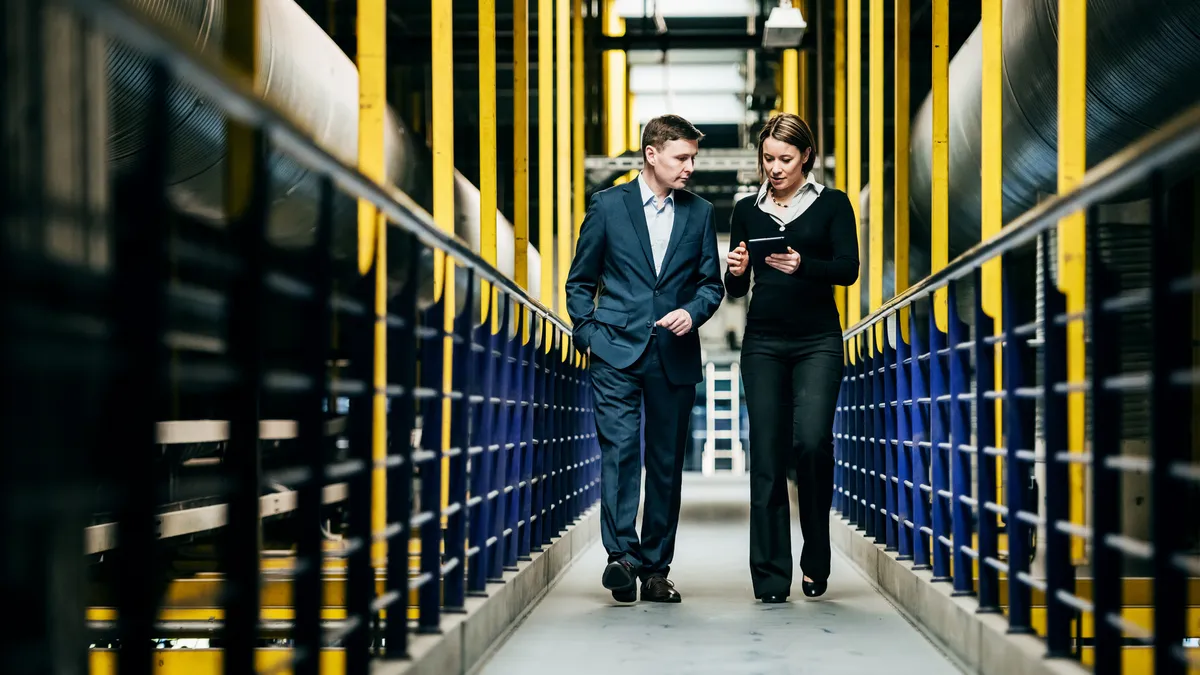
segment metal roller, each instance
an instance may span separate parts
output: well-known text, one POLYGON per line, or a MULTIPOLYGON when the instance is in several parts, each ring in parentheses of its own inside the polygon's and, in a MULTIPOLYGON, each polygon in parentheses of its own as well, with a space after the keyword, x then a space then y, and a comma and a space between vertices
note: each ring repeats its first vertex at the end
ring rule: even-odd
MULTIPOLYGON (((313 136, 316 143, 349 166, 357 166, 358 68, 314 21, 292 0, 259 0, 260 70, 265 76, 260 95, 313 136)), ((172 82, 169 91, 171 126, 170 196, 177 209, 216 227, 224 227, 223 182, 225 174, 224 116, 187 86, 172 82)), ((107 47, 111 108, 109 151, 114 177, 121 180, 145 149, 144 122, 149 79, 146 59, 115 41, 107 47)), ((317 213, 317 177, 289 157, 274 152, 269 159, 271 211, 267 237, 281 248, 300 248, 312 243, 317 213)), ((407 195, 428 212, 432 210, 431 151, 408 131, 391 108, 385 126, 386 181, 407 195)), ((191 42, 201 52, 219 51, 224 21, 224 0, 127 0, 130 4, 191 42)), ((334 256, 345 269, 352 269, 357 251, 357 207, 355 201, 339 194, 334 205, 334 256)), ((456 235, 479 251, 479 189, 455 172, 456 235)), ((512 224, 497 211, 498 269, 511 278, 514 273, 512 224)), ((401 279, 405 237, 389 237, 389 274, 401 279)), ((532 246, 529 252, 529 278, 524 286, 533 297, 539 296, 540 256, 532 246)), ((432 255, 423 257, 422 294, 424 302, 432 301, 432 255)))

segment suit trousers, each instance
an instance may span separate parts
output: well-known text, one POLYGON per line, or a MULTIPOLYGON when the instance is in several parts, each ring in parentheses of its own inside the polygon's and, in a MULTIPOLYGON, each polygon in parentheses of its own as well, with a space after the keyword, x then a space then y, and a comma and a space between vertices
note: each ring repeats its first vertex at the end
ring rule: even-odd
POLYGON ((830 571, 829 513, 833 494, 833 417, 842 379, 843 349, 839 332, 800 337, 785 337, 749 333, 743 339, 741 366, 748 415, 751 487, 750 502, 750 569, 756 599, 771 594, 790 595, 792 577, 791 524, 787 478, 790 468, 795 470, 803 544, 800 566, 804 574, 814 581, 826 581, 830 571))
POLYGON ((670 382, 664 370, 657 338, 652 337, 644 353, 629 368, 617 369, 592 354, 590 366, 596 424, 601 453, 601 536, 610 562, 627 558, 643 580, 653 575, 668 576, 673 557, 680 505, 683 462, 688 433, 691 408, 695 401, 695 384, 679 385, 670 382), (645 476, 646 490, 640 538, 635 525, 641 498, 643 413, 645 417, 645 476))

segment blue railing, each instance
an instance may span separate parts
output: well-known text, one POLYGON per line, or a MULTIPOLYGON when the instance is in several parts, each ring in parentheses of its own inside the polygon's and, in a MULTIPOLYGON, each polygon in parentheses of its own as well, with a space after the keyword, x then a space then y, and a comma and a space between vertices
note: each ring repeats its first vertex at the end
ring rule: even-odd
MULTIPOLYGON (((50 314, 66 312, 62 294, 34 296, 41 287, 71 288, 64 280, 79 277, 83 288, 104 288, 105 302, 77 303, 111 332, 112 366, 96 370, 88 386, 109 391, 120 401, 104 431, 82 445, 86 458, 109 467, 102 503, 57 504, 82 510, 66 522, 83 523, 91 511, 113 512, 120 543, 107 554, 121 561, 123 580, 111 592, 119 617, 111 627, 72 616, 79 629, 106 635, 82 641, 122 646, 115 657, 122 673, 152 672, 155 637, 195 635, 221 639, 225 672, 253 672, 260 638, 278 638, 294 648, 286 665, 298 673, 317 673, 321 648, 343 646, 347 673, 368 673, 370 658, 405 659, 411 631, 438 632, 443 611, 463 611, 468 594, 479 594, 559 536, 599 499, 599 460, 585 360, 573 347, 569 326, 401 196, 392 194, 332 157, 219 63, 178 43, 125 4, 108 0, 63 0, 78 19, 148 58, 146 148, 118 193, 111 220, 114 264, 109 272, 64 267, 44 250, 5 251, 5 271, 4 316, 22 316, 14 308, 34 305, 50 314), (163 511, 164 477, 148 470, 162 446, 154 433, 180 392, 228 414, 229 436, 207 498, 228 504, 215 562, 223 577, 222 622, 159 621, 172 556, 155 521, 163 511), (246 143, 228 143, 247 165, 247 208, 222 232, 177 213, 169 197, 166 170, 172 156, 167 87, 182 81, 242 129, 246 143), (260 513, 260 501, 283 486, 296 494, 292 570, 294 621, 260 622, 262 542, 270 513, 260 513), (271 244, 267 226, 271 213, 268 161, 282 154, 304 167, 318 185, 312 244, 286 250, 271 244), (337 195, 372 203, 387 220, 390 266, 361 275, 345 257, 335 259, 336 235, 357 228, 357 221, 335 222, 333 203, 337 195), (265 409, 284 411, 297 421, 293 451, 266 461, 258 431, 265 409), (325 583, 336 578, 346 584, 345 619, 323 620, 325 583), (446 291, 426 297, 430 258, 448 263, 447 282, 461 301, 449 304, 446 291), (323 544, 322 520, 345 532, 344 548, 329 551, 323 544), (212 340, 165 340, 181 332, 212 332, 212 340), (377 581, 379 544, 387 542, 386 575, 377 581), (345 557, 344 572, 325 571, 333 557, 345 557), (377 311, 377 293, 387 293, 386 309, 377 311), (418 560, 410 560, 410 541, 419 542, 418 560), (328 490, 344 486, 344 505, 328 490), (375 374, 380 365, 386 374, 381 387, 375 374), (376 406, 386 410, 381 429, 376 406)), ((13 322, 8 333, 23 349, 44 349, 44 324, 13 322)), ((36 202, 35 213, 50 213, 48 191, 3 200, 7 217, 36 202)), ((24 658, 50 647, 5 652, 15 673, 36 670, 24 658)), ((9 122, 42 138, 45 110, 9 122)), ((24 452, 63 453, 51 440, 33 437, 24 452)), ((17 406, 7 414, 42 420, 47 411, 17 406)), ((61 636, 47 636, 45 645, 78 644, 61 636)), ((23 365, 30 378, 39 376, 36 358, 23 365)), ((25 17, 40 35, 40 14, 25 17)), ((21 221, 31 227, 47 226, 44 219, 21 221)), ((22 241, 49 239, 40 231, 22 241)))
POLYGON ((1153 664, 1153 673, 1185 673, 1200 661, 1198 650, 1185 648, 1187 608, 1199 604, 1196 504, 1200 475, 1193 424, 1200 367, 1194 356, 1195 298, 1200 291, 1200 261, 1196 257, 1195 177, 1200 166, 1200 110, 1199 106, 1090 171, 1079 188, 1035 208, 845 332, 846 367, 835 425, 835 509, 865 535, 960 594, 976 596, 980 612, 1006 612, 1010 632, 1041 634, 1051 657, 1081 658, 1101 674, 1122 673, 1122 648, 1148 645, 1124 664, 1153 664), (1055 282, 1056 228, 1061 218, 1086 210, 1088 279, 1085 312, 1069 314, 1055 282), (1137 624, 1122 616, 1123 565, 1140 563, 1153 579, 1151 624, 1137 624), (1150 526, 1140 537, 1123 528, 1122 478, 1135 473, 1149 476, 1150 526), (1068 324, 1086 323, 1087 382, 1067 382, 1068 324), (984 308, 983 266, 998 260, 1003 273, 1000 331, 984 308), (1086 447, 1068 446, 1068 397, 1081 392, 1088 398, 1086 447), (1099 204, 1144 197, 1146 221, 1128 225, 1102 217, 1099 204), (1072 465, 1091 472, 1090 521, 1072 516, 1072 465), (1137 438, 1137 427, 1147 427, 1148 455, 1138 456, 1122 441, 1137 438), (947 330, 939 329, 934 305, 938 291, 946 293, 947 330), (1079 621, 1083 613, 1094 616, 1095 635, 1081 635, 1079 621), (1076 565, 1090 556, 1090 579, 1076 579, 1076 565), (1031 571, 1039 547, 1044 549, 1044 575, 1031 571), (1128 367, 1138 349, 1149 355, 1139 370, 1128 367), (1136 398, 1149 398, 1149 416, 1136 408, 1136 398), (1035 479, 1035 464, 1045 461, 1045 476, 1035 479), (1034 620, 1034 606, 1045 606, 1045 618, 1034 620), (1073 541, 1087 550, 1084 556, 1073 555, 1073 541), (995 377, 996 356, 1002 358, 1002 377, 995 377))

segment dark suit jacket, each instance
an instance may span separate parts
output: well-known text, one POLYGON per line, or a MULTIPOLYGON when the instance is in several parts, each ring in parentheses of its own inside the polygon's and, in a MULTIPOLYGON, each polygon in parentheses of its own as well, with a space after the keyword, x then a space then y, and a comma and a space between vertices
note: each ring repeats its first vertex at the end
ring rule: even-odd
POLYGON ((724 297, 719 261, 712 203, 684 190, 674 191, 674 224, 660 275, 655 275, 652 250, 637 180, 596 193, 590 200, 566 283, 567 311, 574 325, 575 344, 620 370, 633 364, 644 351, 655 323, 672 310, 683 307, 691 316, 694 329, 680 338, 661 326, 655 330, 667 377, 675 384, 694 384, 703 380, 699 338, 696 329, 710 319, 724 297))

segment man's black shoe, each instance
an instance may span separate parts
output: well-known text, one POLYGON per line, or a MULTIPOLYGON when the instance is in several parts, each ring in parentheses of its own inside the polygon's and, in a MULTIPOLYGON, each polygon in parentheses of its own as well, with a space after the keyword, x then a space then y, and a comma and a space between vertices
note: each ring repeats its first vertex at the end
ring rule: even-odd
POLYGON ((641 590, 641 597, 642 601, 669 603, 677 603, 681 602, 681 596, 674 588, 673 582, 660 575, 654 575, 649 577, 642 583, 641 590))
POLYGON ((762 597, 761 601, 766 604, 774 604, 785 603, 789 596, 782 594, 769 594, 762 597))
POLYGON ((605 588, 611 591, 614 599, 619 602, 634 602, 637 598, 637 587, 635 581, 633 566, 628 560, 619 560, 608 564, 603 572, 602 583, 605 588))

